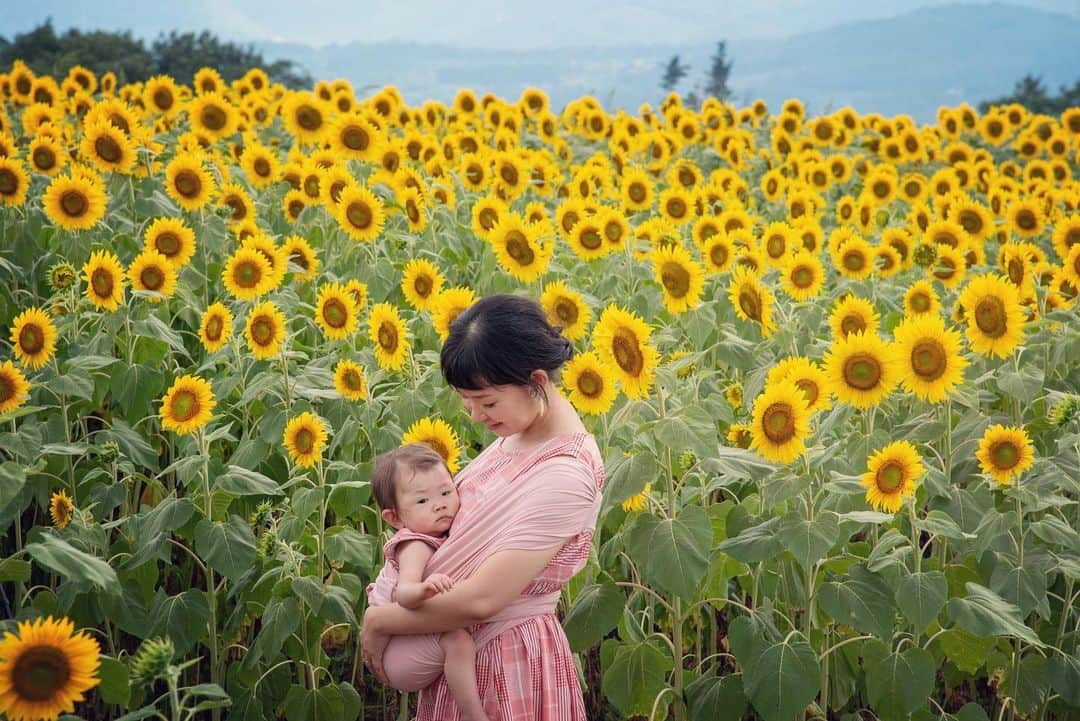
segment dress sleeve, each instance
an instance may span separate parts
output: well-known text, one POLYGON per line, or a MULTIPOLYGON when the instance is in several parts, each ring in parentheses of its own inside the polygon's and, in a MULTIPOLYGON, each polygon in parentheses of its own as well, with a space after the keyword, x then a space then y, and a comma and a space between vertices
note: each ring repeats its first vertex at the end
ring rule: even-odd
POLYGON ((540 550, 564 543, 583 531, 594 529, 599 509, 600 491, 592 468, 581 459, 567 456, 557 456, 545 460, 523 472, 513 483, 522 485, 523 493, 504 527, 505 531, 496 542, 496 550, 540 550))
POLYGON ((441 544, 441 540, 428 535, 414 532, 407 529, 401 529, 384 545, 383 550, 384 559, 388 562, 392 562, 396 564, 396 557, 398 549, 403 543, 416 540, 425 542, 435 550, 439 548, 441 544))

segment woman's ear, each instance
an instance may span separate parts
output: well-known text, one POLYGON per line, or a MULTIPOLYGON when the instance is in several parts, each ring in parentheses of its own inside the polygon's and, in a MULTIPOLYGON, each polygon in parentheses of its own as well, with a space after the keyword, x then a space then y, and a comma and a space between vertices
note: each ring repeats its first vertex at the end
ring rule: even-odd
POLYGON ((381 510, 380 515, 384 521, 396 529, 400 529, 402 525, 397 509, 389 508, 381 510))
POLYGON ((547 385, 549 381, 549 376, 546 370, 541 369, 537 369, 530 374, 530 378, 542 387, 547 385))

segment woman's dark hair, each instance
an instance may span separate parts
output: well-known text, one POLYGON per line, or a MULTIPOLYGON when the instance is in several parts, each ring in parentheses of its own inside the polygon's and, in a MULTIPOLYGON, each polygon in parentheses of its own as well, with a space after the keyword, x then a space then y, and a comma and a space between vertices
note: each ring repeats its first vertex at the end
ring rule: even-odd
POLYGON ((489 386, 506 385, 528 386, 547 400, 543 389, 529 374, 543 368, 554 383, 558 383, 560 367, 574 356, 573 346, 561 333, 561 327, 550 324, 544 311, 537 302, 524 296, 500 294, 482 298, 459 315, 451 324, 448 338, 441 351, 440 362, 443 375, 449 385, 466 390, 479 390, 489 386))

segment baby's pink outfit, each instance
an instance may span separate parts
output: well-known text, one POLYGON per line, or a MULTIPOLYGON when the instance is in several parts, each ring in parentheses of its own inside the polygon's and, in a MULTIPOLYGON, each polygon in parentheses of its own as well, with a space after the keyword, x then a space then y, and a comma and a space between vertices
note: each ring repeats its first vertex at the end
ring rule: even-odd
MULTIPOLYGON (((393 635, 384 653, 383 662, 384 669, 391 686, 401 691, 417 691, 431 684, 444 672, 445 656, 439 642, 442 634, 393 635)), ((426 543, 437 551, 445 541, 447 537, 436 537, 402 528, 383 546, 383 554, 386 562, 374 582, 368 589, 368 599, 371 606, 385 605, 395 602, 397 584, 399 579, 399 567, 396 556, 399 546, 404 542, 418 540, 426 543)))

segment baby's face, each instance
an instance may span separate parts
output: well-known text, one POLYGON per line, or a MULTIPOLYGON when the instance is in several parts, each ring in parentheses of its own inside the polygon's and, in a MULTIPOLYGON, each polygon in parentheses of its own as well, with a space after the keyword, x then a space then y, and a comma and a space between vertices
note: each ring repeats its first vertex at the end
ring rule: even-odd
POLYGON ((426 470, 418 471, 410 478, 404 478, 399 481, 397 489, 397 514, 404 526, 415 532, 436 536, 446 535, 459 508, 460 502, 459 495, 450 475, 444 467, 434 466, 426 470))

